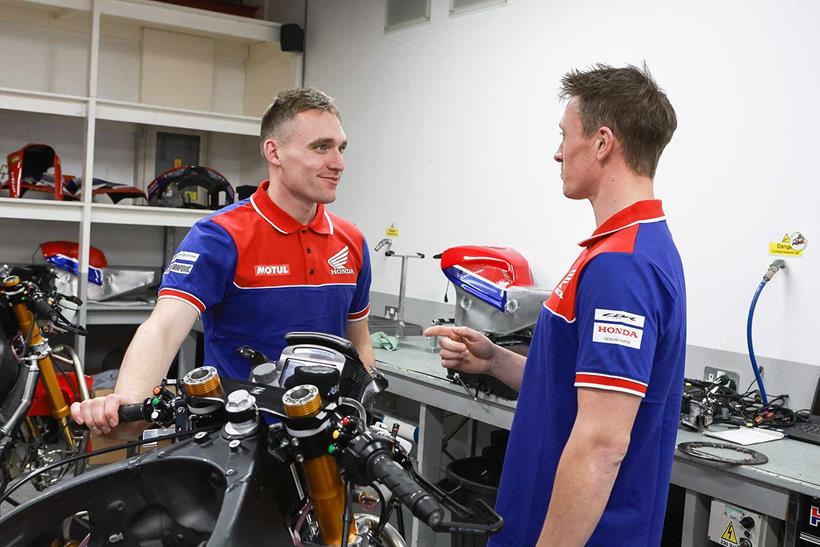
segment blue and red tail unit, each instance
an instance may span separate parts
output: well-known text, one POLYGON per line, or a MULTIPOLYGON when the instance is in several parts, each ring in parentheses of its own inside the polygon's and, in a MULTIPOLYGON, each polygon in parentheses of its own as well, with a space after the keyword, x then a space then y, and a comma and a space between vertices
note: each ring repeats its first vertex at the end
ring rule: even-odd
POLYGON ((528 261, 519 253, 511 248, 484 246, 460 246, 448 249, 441 254, 441 268, 446 277, 457 287, 465 291, 502 312, 506 310, 508 293, 507 289, 512 286, 530 287, 534 284, 528 261))
MULTIPOLYGON (((75 275, 79 275, 78 245, 76 242, 64 241, 43 242, 40 246, 41 253, 46 261, 57 268, 75 275)), ((89 282, 99 286, 103 285, 103 273, 102 269, 108 265, 104 253, 99 249, 95 247, 90 247, 90 253, 88 279, 89 282)))

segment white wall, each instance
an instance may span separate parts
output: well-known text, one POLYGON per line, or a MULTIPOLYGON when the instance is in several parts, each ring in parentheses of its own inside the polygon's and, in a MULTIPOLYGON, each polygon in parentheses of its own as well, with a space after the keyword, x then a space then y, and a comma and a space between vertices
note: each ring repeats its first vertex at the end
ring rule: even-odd
MULTIPOLYGON (((805 258, 792 260, 763 293, 756 317, 756 350, 761 355, 820 365, 820 338, 812 333, 820 300, 820 190, 815 180, 815 131, 820 115, 816 92, 820 85, 814 52, 820 48, 820 4, 804 1, 653 2, 649 0, 553 2, 513 0, 506 6, 449 18, 447 0, 432 0, 431 23, 385 34, 383 0, 313 0, 309 5, 306 83, 323 88, 338 99, 350 142, 345 176, 335 211, 356 221, 373 245, 392 221, 402 230, 394 250, 433 253, 458 244, 509 245, 530 258, 538 284, 551 288, 564 273, 579 250, 575 245, 596 227, 588 203, 568 201, 562 196, 558 165, 551 158, 559 142, 557 124, 563 108, 556 97, 561 76, 568 70, 601 61, 617 65, 646 61, 678 112, 679 128, 660 163, 655 183, 686 266, 689 301, 689 344, 739 352, 745 352, 745 318, 753 292, 770 261, 767 244, 800 229, 810 241, 805 258)), ((445 282, 434 260, 412 262, 407 296, 440 302, 445 282)), ((398 292, 398 261, 374 255, 374 291, 398 292)))

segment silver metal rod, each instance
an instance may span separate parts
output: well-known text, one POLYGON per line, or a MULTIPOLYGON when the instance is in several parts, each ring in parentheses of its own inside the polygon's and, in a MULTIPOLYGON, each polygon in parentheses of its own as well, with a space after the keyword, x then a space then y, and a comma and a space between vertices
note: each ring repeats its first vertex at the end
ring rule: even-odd
POLYGON ((3 436, 11 435, 16 429, 20 422, 27 413, 33 400, 36 387, 39 376, 39 367, 36 359, 30 359, 21 368, 19 374, 25 377, 25 381, 22 396, 19 404, 12 414, 0 428, 0 433, 3 436))
POLYGON ((74 371, 77 378, 77 382, 80 390, 81 400, 85 401, 90 399, 90 396, 85 379, 84 368, 77 352, 72 347, 64 345, 58 345, 53 348, 51 357, 64 363, 73 365, 74 371), (62 352, 66 353, 70 356, 70 360, 58 354, 62 352))
POLYGON ((399 293, 398 308, 397 316, 398 320, 397 331, 397 338, 400 338, 404 336, 405 318, 405 304, 406 288, 407 266, 407 256, 401 256, 401 273, 399 293))

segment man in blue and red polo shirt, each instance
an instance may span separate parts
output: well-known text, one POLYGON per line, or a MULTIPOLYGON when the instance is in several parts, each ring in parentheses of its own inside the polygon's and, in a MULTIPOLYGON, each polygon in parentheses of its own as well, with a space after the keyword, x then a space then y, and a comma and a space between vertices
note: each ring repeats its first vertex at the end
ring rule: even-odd
POLYGON ((440 336, 442 363, 446 368, 492 374, 520 392, 503 468, 496 508, 506 522, 503 529, 489 540, 491 546, 655 546, 660 544, 674 450, 683 380, 686 321, 684 273, 659 200, 654 200, 653 179, 659 157, 676 128, 675 110, 644 67, 613 68, 600 64, 587 71, 572 71, 563 78, 562 96, 569 100, 560 124, 563 139, 554 159, 560 163, 564 194, 571 199, 589 199, 598 225, 592 236, 581 242, 582 253, 553 290, 540 313, 527 359, 492 344, 486 337, 467 327, 433 327, 425 334, 440 336))
POLYGON ((333 99, 313 88, 282 91, 262 118, 261 149, 270 176, 250 198, 227 207, 196 223, 182 242, 164 273, 156 307, 147 321, 140 326, 125 355, 114 394, 72 405, 72 418, 97 432, 109 433, 118 423, 118 406, 143 400, 166 373, 180 346, 197 319, 203 319, 205 339, 205 363, 216 367, 223 376, 247 380, 251 365, 236 352, 239 346, 248 345, 276 359, 285 346, 284 335, 292 331, 319 331, 349 338, 368 368, 374 361, 367 323, 371 274, 368 248, 362 233, 351 223, 327 211, 325 205, 333 202, 344 166, 343 153, 348 143, 333 99))

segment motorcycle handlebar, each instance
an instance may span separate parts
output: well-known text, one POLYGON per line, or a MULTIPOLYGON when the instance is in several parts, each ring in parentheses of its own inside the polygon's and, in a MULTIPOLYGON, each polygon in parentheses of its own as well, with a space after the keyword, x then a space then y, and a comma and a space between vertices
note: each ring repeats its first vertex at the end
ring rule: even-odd
POLYGON ((439 501, 424 489, 409 475, 407 471, 392 459, 388 453, 382 451, 373 456, 369 463, 370 472, 395 495, 401 503, 410 509, 414 515, 429 526, 434 528, 444 520, 444 508, 439 501))
POLYGON ((29 308, 35 316, 41 319, 51 321, 55 323, 59 322, 60 316, 43 298, 33 298, 28 301, 29 308))
POLYGON ((143 421, 147 420, 144 410, 144 405, 140 402, 135 404, 131 404, 121 405, 118 410, 120 422, 128 422, 143 421))

